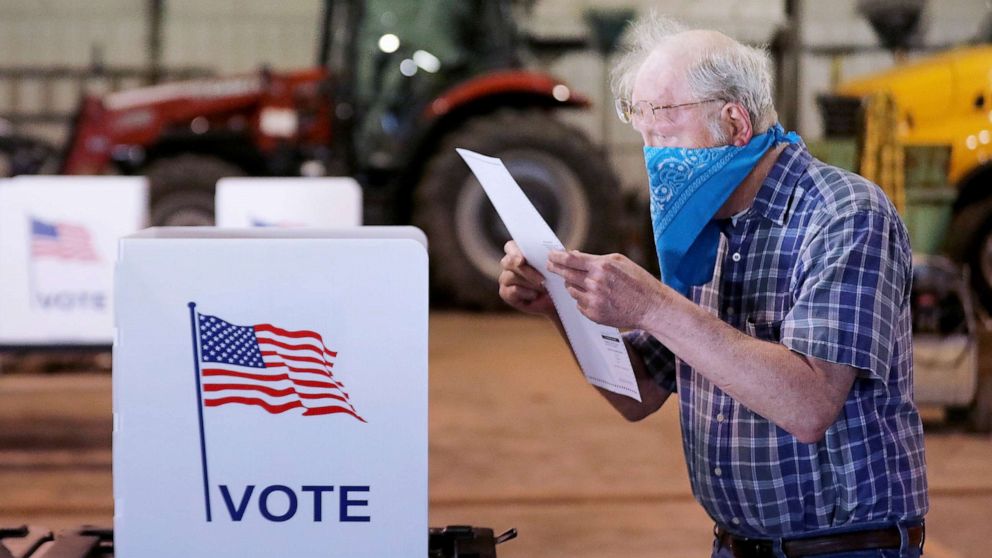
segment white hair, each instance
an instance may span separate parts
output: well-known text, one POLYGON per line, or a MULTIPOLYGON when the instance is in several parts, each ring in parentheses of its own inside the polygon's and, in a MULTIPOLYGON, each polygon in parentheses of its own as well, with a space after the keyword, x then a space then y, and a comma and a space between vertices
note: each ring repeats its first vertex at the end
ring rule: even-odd
MULTIPOLYGON (((766 48, 744 45, 734 39, 725 43, 719 43, 702 50, 686 71, 686 84, 697 100, 716 99, 739 103, 748 111, 755 134, 763 133, 777 121, 778 117, 773 103, 771 59, 766 48)), ((630 99, 637 73, 650 54, 675 34, 690 30, 686 25, 652 11, 631 25, 620 57, 613 69, 611 83, 615 95, 620 98, 630 99)), ((710 130, 716 138, 724 138, 725 134, 715 117, 709 124, 710 130)))

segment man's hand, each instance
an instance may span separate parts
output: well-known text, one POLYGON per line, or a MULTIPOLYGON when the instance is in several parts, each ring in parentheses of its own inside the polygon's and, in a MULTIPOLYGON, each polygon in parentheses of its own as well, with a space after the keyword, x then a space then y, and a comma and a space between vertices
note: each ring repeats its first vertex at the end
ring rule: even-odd
POLYGON ((549 254, 548 270, 563 277, 569 292, 578 303, 579 310, 588 318, 598 323, 623 328, 642 328, 645 317, 655 308, 664 306, 666 298, 672 291, 663 286, 660 281, 628 258, 620 254, 592 255, 573 250, 568 252, 554 251, 549 254))
POLYGON ((504 245, 505 255, 500 262, 502 270, 499 276, 499 294, 503 300, 516 309, 527 313, 545 316, 556 319, 556 312, 550 297, 543 284, 544 280, 542 275, 535 268, 528 264, 516 243, 511 240, 504 245))

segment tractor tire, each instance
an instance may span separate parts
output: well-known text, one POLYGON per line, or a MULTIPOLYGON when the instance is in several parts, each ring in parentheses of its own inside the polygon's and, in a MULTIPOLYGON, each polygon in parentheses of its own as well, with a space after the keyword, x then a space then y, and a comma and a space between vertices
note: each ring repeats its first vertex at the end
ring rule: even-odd
POLYGON ((209 156, 190 154, 185 154, 172 157, 159 159, 148 166, 144 173, 149 179, 151 190, 151 221, 154 226, 208 226, 214 224, 214 204, 216 183, 220 178, 232 176, 244 176, 245 172, 240 168, 221 159, 209 156))
POLYGON ((952 235, 958 234, 963 236, 948 239, 952 245, 959 245, 964 249, 957 251, 960 262, 968 267, 972 287, 986 315, 992 315, 992 199, 986 199, 965 207, 955 218, 948 232, 952 235))
POLYGON ((413 221, 427 233, 430 244, 432 272, 432 290, 444 300, 460 307, 484 310, 503 308, 497 282, 504 245, 510 237, 483 190, 455 149, 459 147, 502 159, 511 174, 566 247, 593 253, 604 253, 616 250, 621 240, 621 194, 617 180, 603 154, 578 130, 555 119, 547 112, 538 110, 505 110, 473 119, 447 136, 427 166, 416 193, 413 221))
POLYGON ((54 174, 56 170, 55 149, 42 141, 26 136, 4 135, 0 129, 0 179, 20 175, 54 174))
POLYGON ((992 431, 992 332, 982 325, 979 325, 975 333, 978 345, 977 374, 977 382, 974 400, 968 408, 968 425, 973 432, 986 434, 992 431))
POLYGON ((987 434, 992 432, 992 331, 983 325, 979 325, 973 334, 977 343, 976 374, 976 385, 972 400, 968 405, 945 407, 945 421, 947 425, 956 428, 962 428, 972 433, 987 434))

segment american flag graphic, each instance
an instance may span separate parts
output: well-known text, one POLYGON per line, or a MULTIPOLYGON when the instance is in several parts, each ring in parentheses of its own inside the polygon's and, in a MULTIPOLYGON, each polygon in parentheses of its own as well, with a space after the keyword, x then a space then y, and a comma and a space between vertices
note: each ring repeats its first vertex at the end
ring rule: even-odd
POLYGON ((54 259, 87 262, 99 262, 99 257, 93 245, 92 238, 87 228, 81 225, 59 222, 48 222, 32 217, 31 221, 30 250, 32 259, 50 258, 54 259))
POLYGON ((336 352, 327 349, 319 332, 304 330, 286 330, 270 324, 261 324, 245 326, 235 325, 214 316, 198 313, 197 325, 200 348, 200 372, 203 402, 208 407, 235 404, 258 406, 270 413, 277 414, 301 408, 304 416, 323 415, 343 413, 366 422, 357 412, 342 384, 332 373, 336 352))

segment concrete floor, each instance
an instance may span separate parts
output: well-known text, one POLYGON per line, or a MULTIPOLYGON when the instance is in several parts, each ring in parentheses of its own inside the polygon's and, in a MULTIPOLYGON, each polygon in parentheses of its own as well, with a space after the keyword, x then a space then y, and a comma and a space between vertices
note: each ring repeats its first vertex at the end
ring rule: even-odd
MULTIPOLYGON (((708 556, 712 525, 689 491, 674 405, 638 424, 626 424, 584 381, 551 327, 544 321, 521 316, 436 313, 431 317, 430 525, 472 524, 501 530, 517 526, 520 537, 498 548, 500 558, 560 556, 686 557, 708 556)), ((0 525, 31 523, 57 528, 89 523, 109 525, 112 519, 110 379, 107 373, 22 374, 7 367, 0 379, 0 525)), ((928 516, 927 557, 985 557, 986 518, 992 517, 992 438, 963 433, 938 422, 927 422, 927 443, 932 510, 928 516)))

